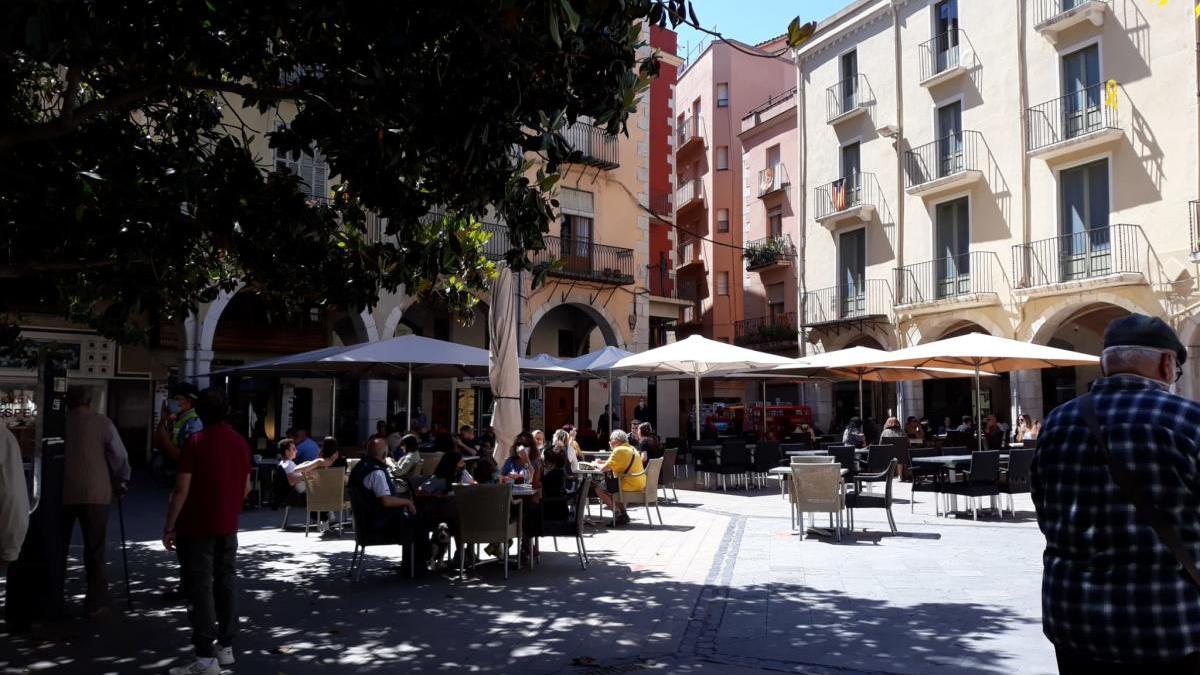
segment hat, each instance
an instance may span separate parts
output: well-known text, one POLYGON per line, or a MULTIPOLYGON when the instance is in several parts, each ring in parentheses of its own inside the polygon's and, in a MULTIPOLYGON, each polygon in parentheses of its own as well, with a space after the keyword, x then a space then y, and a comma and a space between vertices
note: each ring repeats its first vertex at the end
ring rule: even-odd
POLYGON ((171 396, 182 396, 194 401, 198 399, 200 390, 196 385, 186 382, 181 382, 176 384, 171 392, 171 396))
POLYGON ((1141 347, 1173 351, 1177 358, 1177 363, 1181 365, 1186 362, 1187 351, 1172 328, 1160 318, 1137 314, 1132 314, 1109 323, 1104 335, 1104 349, 1120 346, 1141 347))

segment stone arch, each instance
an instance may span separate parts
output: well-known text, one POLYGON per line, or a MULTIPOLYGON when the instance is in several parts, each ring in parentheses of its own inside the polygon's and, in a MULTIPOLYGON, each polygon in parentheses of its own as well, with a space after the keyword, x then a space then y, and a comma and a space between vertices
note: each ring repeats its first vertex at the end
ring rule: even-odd
POLYGON ((993 336, 1008 337, 1011 333, 989 317, 982 313, 972 315, 968 318, 964 318, 960 315, 953 313, 932 319, 924 324, 918 323, 914 327, 915 339, 911 339, 911 344, 923 344, 941 339, 952 329, 963 324, 973 324, 985 332, 993 336))
POLYGON ((533 312, 528 323, 528 329, 522 331, 518 354, 525 354, 534 330, 542 318, 557 307, 570 306, 582 311, 586 315, 596 324, 604 338, 606 345, 623 349, 627 348, 622 336, 620 325, 605 307, 592 305, 572 299, 565 299, 545 303, 533 312))
POLYGON ((896 348, 896 337, 893 331, 886 330, 877 332, 873 331, 868 333, 854 332, 844 334, 836 334, 822 338, 820 342, 827 352, 831 352, 845 348, 857 340, 867 338, 874 340, 885 350, 891 350, 896 348))
POLYGON ((1153 316, 1161 314, 1161 306, 1146 306, 1128 297, 1109 292, 1088 293, 1086 301, 1081 302, 1078 296, 1063 296, 1046 309, 1041 311, 1039 317, 1025 325, 1017 339, 1038 344, 1046 344, 1062 325, 1082 309, 1093 306, 1106 304, 1123 309, 1132 313, 1140 313, 1153 316))

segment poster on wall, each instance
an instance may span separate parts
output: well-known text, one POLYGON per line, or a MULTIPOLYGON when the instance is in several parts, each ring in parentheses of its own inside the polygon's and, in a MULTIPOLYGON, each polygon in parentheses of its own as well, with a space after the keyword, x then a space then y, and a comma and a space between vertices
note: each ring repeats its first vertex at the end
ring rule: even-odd
POLYGON ((288 384, 282 384, 281 391, 280 429, 289 429, 293 427, 295 399, 295 389, 294 385, 288 384))
POLYGON ((538 399, 530 399, 528 404, 530 424, 530 429, 541 429, 545 427, 544 420, 544 405, 542 400, 538 399))

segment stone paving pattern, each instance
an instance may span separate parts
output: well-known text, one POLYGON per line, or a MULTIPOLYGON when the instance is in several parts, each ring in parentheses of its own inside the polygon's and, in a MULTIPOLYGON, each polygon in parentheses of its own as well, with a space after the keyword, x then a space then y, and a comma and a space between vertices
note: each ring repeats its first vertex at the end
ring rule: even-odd
MULTIPOLYGON (((635 522, 620 530, 597 529, 586 541, 592 564, 580 571, 573 542, 542 540, 542 565, 513 573, 506 583, 498 565, 485 565, 463 583, 447 574, 427 574, 414 582, 398 576, 399 548, 370 548, 361 583, 350 583, 345 576, 353 547, 350 533, 340 539, 279 530, 282 511, 257 510, 244 513, 239 551, 242 631, 235 646, 239 662, 226 672, 261 673, 452 671, 546 673, 670 672, 675 673, 1054 673, 1053 652, 1040 629, 1040 537, 1028 497, 1018 497, 1016 519, 981 515, 980 521, 933 516, 932 496, 922 492, 911 515, 907 485, 897 484, 895 514, 900 534, 890 535, 882 511, 858 511, 857 532, 840 543, 792 532, 787 504, 773 488, 749 492, 679 491, 679 504, 662 507, 667 525, 648 526, 641 508, 631 510, 635 522)), ((0 673, 156 673, 190 656, 184 608, 161 598, 178 578, 174 558, 158 544, 166 491, 142 485, 125 503, 134 607, 114 599, 115 615, 104 623, 64 620, 22 636, 0 635, 0 673)), ((110 534, 109 572, 115 599, 123 591, 115 507, 110 534)), ((73 563, 69 585, 74 609, 82 600, 82 569, 73 563)), ((76 564, 81 550, 76 540, 71 559, 76 564)))

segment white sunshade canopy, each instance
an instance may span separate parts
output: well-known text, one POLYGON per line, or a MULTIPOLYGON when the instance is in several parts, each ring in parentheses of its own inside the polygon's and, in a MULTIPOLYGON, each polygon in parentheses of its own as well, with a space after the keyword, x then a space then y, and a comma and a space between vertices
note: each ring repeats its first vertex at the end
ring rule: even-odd
POLYGON ((1058 367, 1095 365, 1099 363, 1099 357, 1083 353, 1009 339, 981 333, 973 333, 886 353, 878 365, 931 367, 936 368, 968 368, 990 373, 997 373, 1058 367))
POLYGON ((759 370, 794 363, 790 358, 757 351, 693 335, 683 340, 623 358, 611 366, 613 371, 648 374, 686 374, 694 377, 717 373, 759 370))
POLYGON ((614 365, 626 357, 633 356, 633 353, 611 346, 607 346, 602 349, 563 361, 560 365, 578 372, 596 377, 607 375, 614 365))
POLYGON ((214 375, 239 374, 287 374, 315 376, 349 375, 367 378, 384 378, 403 375, 416 371, 423 375, 436 376, 483 375, 488 371, 488 352, 482 349, 415 335, 404 335, 376 342, 325 348, 256 362, 215 372, 214 375))
POLYGON ((532 357, 527 357, 519 359, 520 372, 525 379, 543 379, 547 380, 562 379, 573 379, 579 377, 580 373, 563 365, 566 360, 543 353, 532 357))

